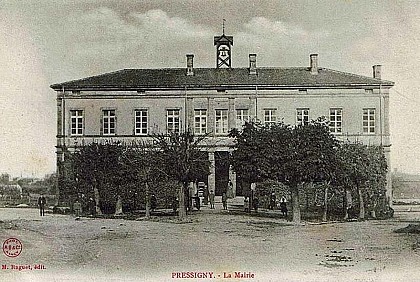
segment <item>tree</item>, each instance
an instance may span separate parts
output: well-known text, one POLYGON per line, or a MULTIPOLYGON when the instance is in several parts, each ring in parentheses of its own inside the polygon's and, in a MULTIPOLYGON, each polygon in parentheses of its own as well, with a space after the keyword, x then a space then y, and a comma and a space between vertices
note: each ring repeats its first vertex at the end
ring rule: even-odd
POLYGON ((283 170, 279 167, 286 163, 289 147, 288 141, 291 135, 291 128, 283 123, 280 123, 269 126, 265 126, 260 123, 252 122, 245 124, 242 130, 233 129, 228 136, 235 138, 235 149, 231 155, 231 162, 234 169, 245 180, 250 183, 260 182, 267 179, 271 179, 283 182, 284 177, 283 170))
MULTIPOLYGON (((331 134, 327 125, 323 117, 308 123, 298 125, 293 128, 291 143, 293 149, 293 155, 289 160, 285 167, 286 175, 286 182, 290 187, 292 196, 293 216, 293 222, 300 222, 301 217, 300 212, 299 186, 302 185, 308 189, 314 185, 303 185, 315 182, 325 182, 325 184, 329 184, 332 180, 335 174, 336 164, 336 151, 339 144, 336 138, 331 134)), ((326 221, 326 214, 328 199, 328 185, 324 185, 325 189, 324 198, 324 218, 326 221)))
POLYGON ((155 145, 158 149, 156 156, 160 165, 156 168, 161 170, 169 179, 173 179, 179 183, 179 191, 178 195, 179 199, 179 220, 186 220, 185 195, 188 190, 189 183, 194 181, 203 175, 207 175, 210 173, 209 166, 210 165, 207 152, 200 150, 200 145, 204 140, 205 136, 196 137, 196 136, 188 131, 183 133, 174 133, 167 135, 157 135, 153 137, 155 145))
POLYGON ((150 218, 151 203, 150 202, 150 186, 156 183, 161 182, 164 175, 156 168, 161 166, 162 164, 158 162, 159 159, 157 155, 159 153, 159 149, 151 142, 143 141, 134 142, 131 149, 126 151, 124 157, 126 160, 125 165, 134 170, 135 175, 133 176, 138 184, 144 184, 145 197, 146 209, 146 218, 150 218))
POLYGON ((116 202, 122 186, 128 182, 132 181, 132 173, 126 170, 130 167, 123 165, 123 153, 127 150, 126 146, 119 142, 107 142, 103 144, 93 143, 81 147, 77 151, 73 153, 73 168, 74 180, 78 196, 92 197, 95 201, 96 214, 102 214, 101 205, 106 213, 111 213, 112 207, 116 202))
MULTIPOLYGON (((323 119, 319 119, 312 122, 292 127, 283 123, 279 123, 268 126, 263 126, 258 123, 250 123, 246 124, 242 131, 234 130, 229 134, 236 139, 236 147, 232 155, 232 161, 234 169, 243 177, 247 177, 252 182, 260 181, 266 179, 271 179, 286 184, 289 188, 292 196, 293 214, 293 222, 300 222, 301 217, 300 212, 299 190, 298 188, 304 184, 318 181, 329 181, 333 178, 336 160, 336 150, 338 146, 338 141, 331 135, 327 126, 323 119)), ((309 184, 304 187, 312 187, 309 184)))
POLYGON ((382 146, 376 146, 372 145, 367 148, 367 152, 369 160, 369 179, 367 185, 368 189, 368 193, 369 205, 371 207, 371 211, 372 217, 376 218, 376 212, 379 206, 381 210, 388 209, 388 202, 386 196, 386 176, 388 171, 386 158, 382 146))

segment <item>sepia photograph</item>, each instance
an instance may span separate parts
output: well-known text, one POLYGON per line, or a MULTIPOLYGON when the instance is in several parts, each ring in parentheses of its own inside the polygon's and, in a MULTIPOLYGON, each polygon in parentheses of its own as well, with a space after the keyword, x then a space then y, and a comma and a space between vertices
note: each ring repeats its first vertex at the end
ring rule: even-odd
POLYGON ((147 281, 219 281, 223 282, 330 281, 420 281, 420 98, 420 0, 28 0, 0 0, 0 239, 0 281, 42 281, 86 282, 147 281))

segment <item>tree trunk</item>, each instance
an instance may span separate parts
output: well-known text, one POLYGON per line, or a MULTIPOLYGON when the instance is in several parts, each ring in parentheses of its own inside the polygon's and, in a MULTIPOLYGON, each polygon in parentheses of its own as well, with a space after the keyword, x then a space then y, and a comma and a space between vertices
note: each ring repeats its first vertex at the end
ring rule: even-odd
POLYGON ((99 189, 98 191, 96 180, 93 188, 94 188, 95 205, 95 206, 96 215, 102 215, 102 213, 100 207, 100 198, 99 189))
POLYGON ((357 186, 359 197, 359 220, 364 220, 365 218, 365 213, 364 200, 362 190, 360 186, 359 185, 357 186))
POLYGON ((122 205, 122 199, 120 195, 118 195, 116 204, 115 211, 114 215, 119 215, 123 214, 122 205))
POLYGON ((187 181, 186 183, 182 183, 181 187, 180 185, 179 196, 179 220, 184 221, 186 220, 187 216, 186 212, 185 199, 185 192, 187 188, 188 184, 187 181))
POLYGON ((343 206, 344 216, 344 220, 348 220, 349 216, 348 209, 349 205, 348 204, 347 194, 348 192, 346 188, 344 193, 343 200, 343 206))
POLYGON ((293 223, 300 223, 301 219, 300 206, 299 197, 299 193, 297 185, 291 188, 292 202, 293 223))
POLYGON ((145 186, 146 208, 145 215, 148 220, 150 217, 150 211, 151 207, 150 198, 150 194, 148 182, 146 180, 145 185, 145 186))
POLYGON ((349 209, 353 207, 353 204, 351 191, 346 188, 345 187, 344 203, 344 207, 345 213, 344 220, 345 220, 349 219, 350 215, 349 214, 349 209))
POLYGON ((323 222, 327 221, 327 217, 328 203, 328 188, 329 188, 326 184, 324 194, 324 207, 322 220, 325 221, 323 222))

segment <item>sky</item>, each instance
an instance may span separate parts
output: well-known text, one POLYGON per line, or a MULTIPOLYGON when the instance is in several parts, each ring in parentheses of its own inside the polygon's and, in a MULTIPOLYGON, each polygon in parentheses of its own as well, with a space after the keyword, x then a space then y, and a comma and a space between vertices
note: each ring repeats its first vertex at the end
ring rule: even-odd
POLYGON ((392 170, 396 169, 401 172, 418 173, 420 169, 420 133, 419 129, 420 83, 420 1, 376 0, 292 0, 286 1, 208 0, 143 1, 129 0, 28 0, 24 1, 2 0, 0 4, 0 173, 8 173, 14 176, 41 176, 55 171, 56 117, 56 95, 49 85, 126 68, 156 68, 185 67, 185 55, 191 52, 194 56, 194 67, 215 67, 215 51, 212 37, 222 33, 222 20, 226 18, 225 33, 234 37, 232 60, 233 67, 248 67, 248 53, 257 53, 257 66, 278 67, 309 66, 309 53, 319 53, 319 66, 372 77, 372 65, 382 64, 382 78, 396 82, 390 93, 391 155, 392 170))

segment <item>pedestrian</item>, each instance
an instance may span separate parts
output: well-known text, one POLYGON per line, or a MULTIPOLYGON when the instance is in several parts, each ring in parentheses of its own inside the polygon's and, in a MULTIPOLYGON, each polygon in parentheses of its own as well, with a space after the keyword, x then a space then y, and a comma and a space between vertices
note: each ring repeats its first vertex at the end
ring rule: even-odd
POLYGON ((245 212, 249 212, 249 201, 247 196, 245 196, 244 201, 244 210, 245 212))
POLYGON ((38 199, 38 204, 40 212, 40 216, 45 216, 45 211, 46 199, 42 193, 41 195, 38 199))
POLYGON ((150 201, 151 206, 151 210, 154 211, 157 207, 157 199, 155 195, 156 194, 152 194, 150 201))
POLYGON ((198 193, 196 193, 194 197, 195 207, 198 209, 196 210, 200 210, 200 196, 199 198, 198 193))
POLYGON ((214 209, 215 195, 212 189, 210 192, 209 198, 210 204, 210 209, 214 209))
POLYGON ((252 200, 253 207, 256 213, 258 210, 259 204, 259 200, 257 196, 254 196, 253 201, 252 200))
POLYGON ((76 218, 80 218, 80 216, 82 212, 82 206, 80 202, 78 201, 80 200, 76 200, 73 206, 73 209, 75 213, 76 218))
POLYGON ((207 185, 204 185, 203 194, 203 204, 206 205, 208 204, 209 198, 209 191, 207 185))
POLYGON ((281 200, 280 206, 280 210, 281 210, 283 216, 287 218, 288 211, 287 206, 286 199, 283 197, 281 200))
POLYGON ((94 217, 95 215, 96 217, 96 203, 92 197, 90 197, 88 201, 88 204, 89 214, 94 217))
POLYGON ((232 199, 230 198, 234 198, 233 188, 233 184, 231 180, 229 180, 228 183, 227 191, 226 195, 227 193, 227 198, 232 199))
POLYGON ((222 197, 222 202, 224 211, 225 210, 227 210, 227 196, 226 192, 223 192, 222 197))
POLYGON ((270 209, 273 210, 275 209, 276 203, 276 196, 274 192, 273 192, 270 197, 270 209))
POLYGON ((178 204, 179 200, 177 197, 173 197, 172 205, 173 213, 176 214, 178 208, 178 204))

